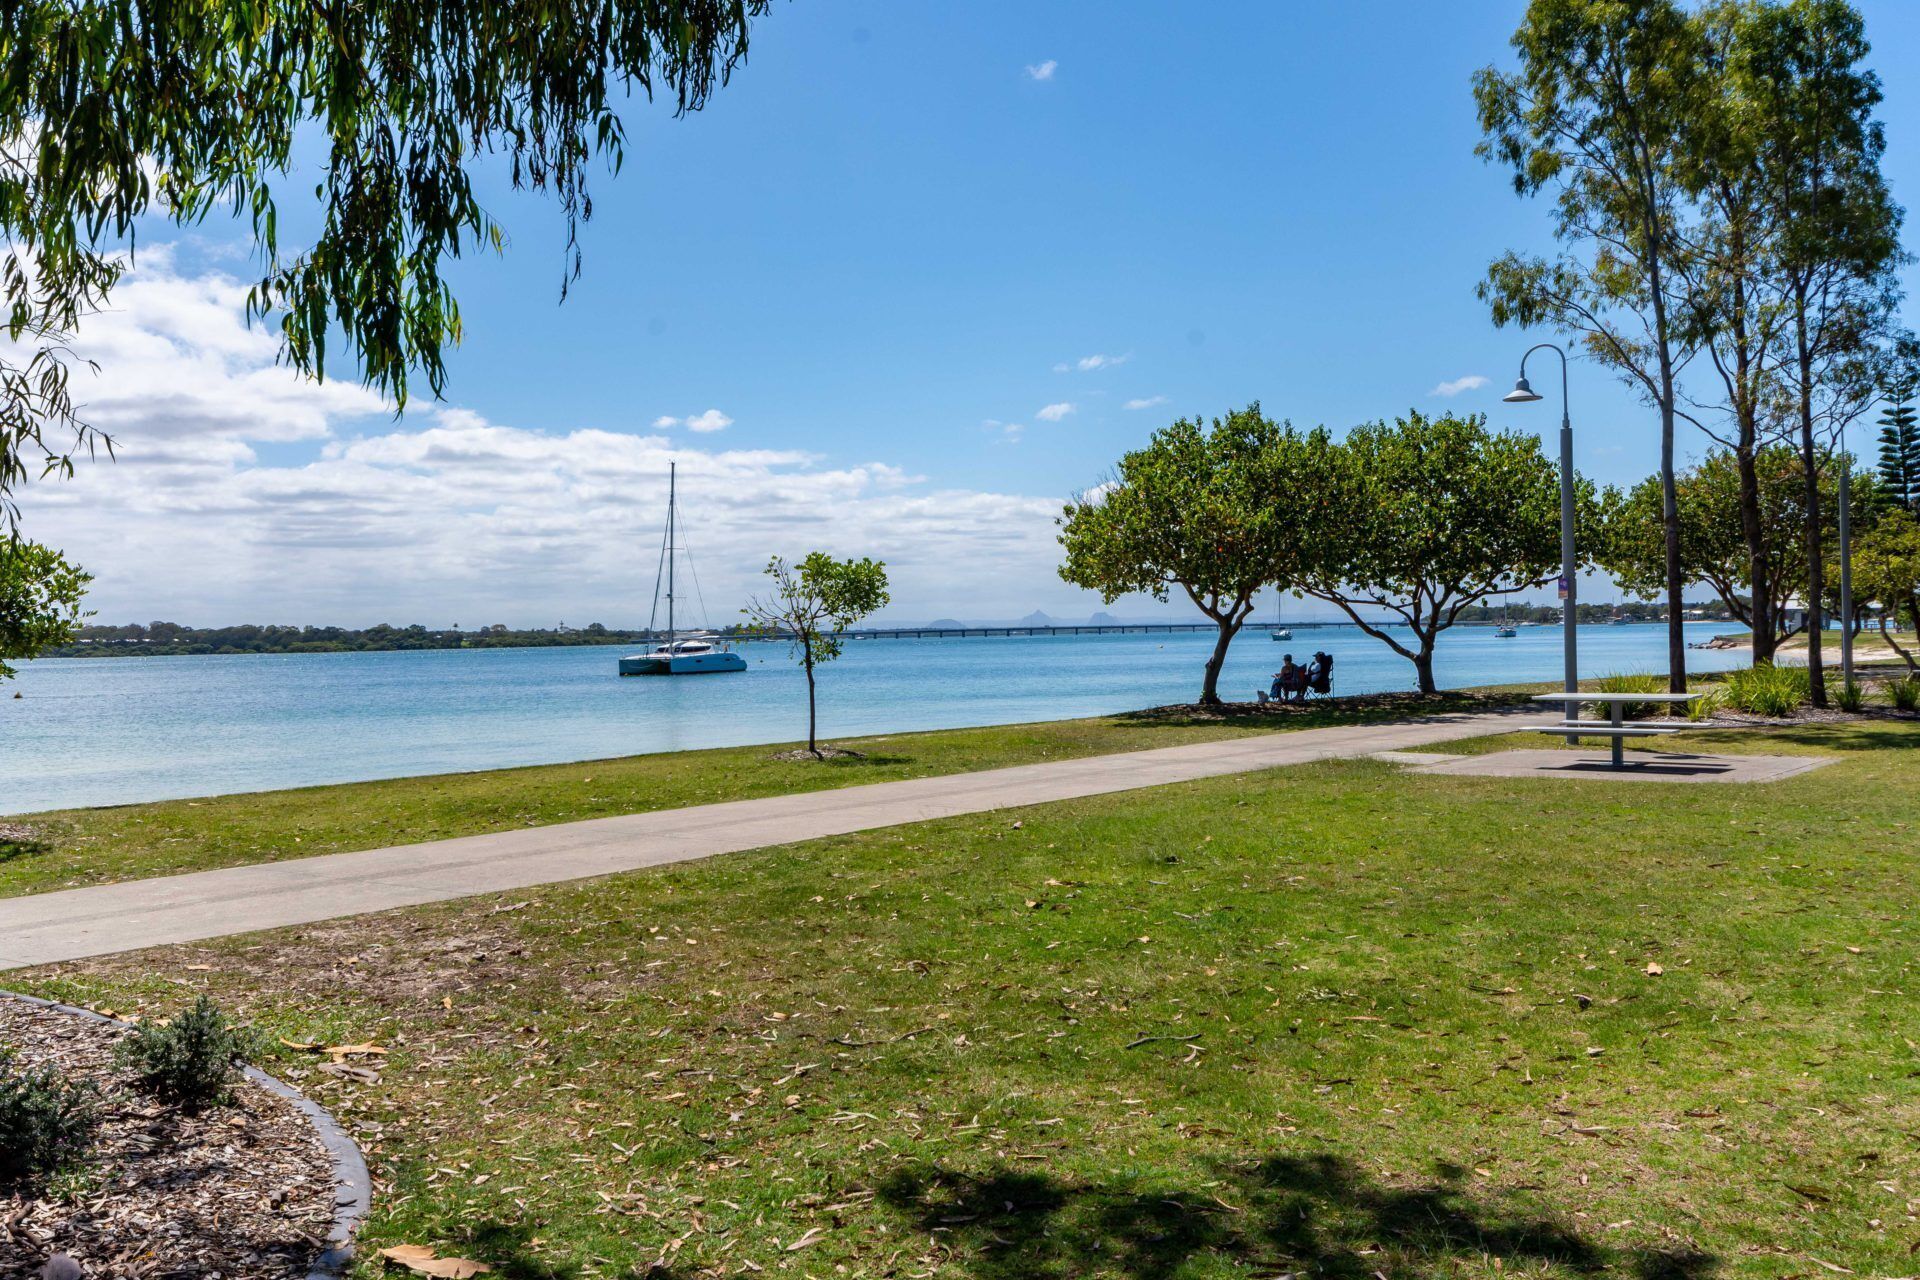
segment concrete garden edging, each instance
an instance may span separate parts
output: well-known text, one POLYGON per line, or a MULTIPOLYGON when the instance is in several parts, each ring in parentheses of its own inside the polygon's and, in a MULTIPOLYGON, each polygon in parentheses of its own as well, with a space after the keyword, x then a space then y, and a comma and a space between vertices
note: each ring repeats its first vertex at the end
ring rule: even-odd
MULTIPOLYGON (((308 1280, 341 1280, 353 1257, 353 1233, 371 1209, 371 1179, 361 1150, 330 1113, 294 1087, 250 1065, 243 1070, 246 1079, 291 1102, 309 1121, 332 1159, 335 1188, 335 1214, 326 1249, 309 1269, 308 1280)), ((0 998, 124 1027, 132 1025, 92 1010, 15 992, 0 990, 0 998)))

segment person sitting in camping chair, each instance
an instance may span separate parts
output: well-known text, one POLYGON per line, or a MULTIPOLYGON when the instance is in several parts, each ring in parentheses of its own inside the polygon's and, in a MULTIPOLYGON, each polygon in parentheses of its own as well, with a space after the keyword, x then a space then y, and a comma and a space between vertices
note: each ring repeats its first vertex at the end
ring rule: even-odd
POLYGON ((1331 686, 1331 672, 1333 665, 1333 656, 1325 652, 1316 652, 1306 670, 1306 682, 1314 693, 1325 696, 1330 694, 1331 686))

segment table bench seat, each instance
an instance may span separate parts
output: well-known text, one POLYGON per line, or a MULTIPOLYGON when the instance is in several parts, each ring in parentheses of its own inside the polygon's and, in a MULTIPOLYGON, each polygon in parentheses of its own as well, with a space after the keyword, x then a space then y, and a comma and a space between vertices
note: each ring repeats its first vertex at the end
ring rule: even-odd
POLYGON ((1679 727, 1635 724, 1618 726, 1605 722, 1568 721, 1551 724, 1519 726, 1512 731, 1538 732, 1587 737, 1650 737, 1671 735, 1685 730, 1679 727))

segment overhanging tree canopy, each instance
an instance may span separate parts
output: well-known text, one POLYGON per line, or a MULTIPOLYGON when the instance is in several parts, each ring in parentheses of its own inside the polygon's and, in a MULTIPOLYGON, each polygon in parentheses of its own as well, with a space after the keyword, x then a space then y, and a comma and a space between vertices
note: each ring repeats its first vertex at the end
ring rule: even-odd
POLYGON ((572 273, 580 268, 575 230, 592 212, 587 173, 596 157, 618 169, 625 145, 620 109, 632 98, 667 97, 681 113, 700 107, 746 55, 749 23, 771 0, 367 0, 345 5, 293 0, 13 0, 0 8, 0 230, 11 250, 0 276, 9 333, 21 352, 0 359, 0 514, 12 521, 16 488, 34 473, 68 469, 75 449, 93 443, 67 392, 66 344, 78 320, 106 300, 139 219, 156 214, 190 225, 227 210, 248 221, 261 264, 249 311, 277 318, 286 361, 307 375, 324 373, 329 332, 341 333, 367 381, 403 402, 415 372, 438 394, 444 382, 443 348, 459 338, 460 312, 442 271, 448 259, 505 239, 473 189, 477 167, 503 159, 514 183, 552 194, 566 214, 572 273), (318 138, 320 230, 309 243, 282 250, 278 213, 299 170, 302 148, 318 138))
POLYGON ((0 538, 0 681, 16 674, 7 660, 31 659, 49 648, 68 642, 86 615, 80 607, 89 575, 65 560, 59 552, 36 543, 0 538))

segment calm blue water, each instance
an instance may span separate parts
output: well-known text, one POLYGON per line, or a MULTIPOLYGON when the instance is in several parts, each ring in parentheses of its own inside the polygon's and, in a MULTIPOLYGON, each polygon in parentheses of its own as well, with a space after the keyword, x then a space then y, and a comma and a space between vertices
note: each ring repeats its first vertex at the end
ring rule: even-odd
MULTIPOLYGON (((745 674, 679 679, 619 679, 611 647, 257 656, 44 660, 28 664, 0 699, 0 814, 794 739, 805 734, 804 681, 781 644, 748 645, 745 674)), ((1198 634, 855 641, 821 676, 821 730, 833 736, 1069 718, 1188 701, 1196 696, 1211 636, 1198 634)), ((1413 665, 1351 628, 1303 629, 1286 645, 1254 626, 1235 642, 1222 680, 1222 696, 1245 699, 1266 686, 1284 650, 1303 660, 1317 648, 1335 653, 1337 694, 1411 689, 1413 665)), ((1559 628, 1522 628, 1518 639, 1495 640, 1489 627, 1451 630, 1440 642, 1436 673, 1444 686, 1556 679, 1562 666, 1559 628)), ((1582 674, 1665 670, 1665 630, 1656 624, 1582 629, 1582 674)), ((1741 665, 1745 655, 1699 651, 1688 656, 1700 671, 1741 665)), ((1727 629, 1725 622, 1693 626, 1696 640, 1727 629)))

